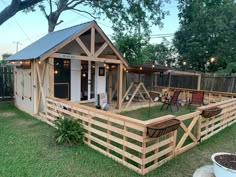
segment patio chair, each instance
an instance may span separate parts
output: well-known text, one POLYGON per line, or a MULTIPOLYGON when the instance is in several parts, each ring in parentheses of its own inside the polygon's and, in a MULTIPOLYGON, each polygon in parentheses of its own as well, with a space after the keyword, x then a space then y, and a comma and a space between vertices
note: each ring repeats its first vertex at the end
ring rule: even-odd
POLYGON ((192 94, 192 98, 193 99, 189 100, 188 108, 189 108, 191 112, 191 106, 192 104, 201 106, 201 105, 205 104, 203 103, 204 97, 204 91, 193 91, 192 94))
POLYGON ((179 110, 178 105, 177 103, 180 92, 181 91, 175 91, 173 95, 174 96, 172 96, 168 99, 163 100, 163 104, 161 108, 161 111, 163 109, 164 105, 167 105, 167 109, 166 107, 167 110, 170 106, 171 112, 173 112, 172 107, 173 105, 176 106, 177 110, 179 110))

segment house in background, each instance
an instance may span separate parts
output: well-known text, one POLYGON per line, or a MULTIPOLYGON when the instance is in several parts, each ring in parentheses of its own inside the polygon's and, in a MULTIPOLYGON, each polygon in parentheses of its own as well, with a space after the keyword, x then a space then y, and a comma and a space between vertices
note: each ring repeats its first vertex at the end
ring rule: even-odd
POLYGON ((89 101, 95 101, 96 94, 107 92, 109 97, 112 97, 112 72, 117 71, 117 108, 121 108, 122 94, 123 68, 129 66, 94 20, 92 21, 58 31, 50 33, 8 58, 8 61, 15 65, 14 72, 14 93, 16 106, 29 113, 36 114, 40 112, 44 112, 46 104, 45 101, 46 97, 56 97, 70 100, 74 102, 89 101), (109 75, 108 79, 110 83, 107 83, 106 76, 109 75), (110 85, 106 91, 106 84, 110 85))

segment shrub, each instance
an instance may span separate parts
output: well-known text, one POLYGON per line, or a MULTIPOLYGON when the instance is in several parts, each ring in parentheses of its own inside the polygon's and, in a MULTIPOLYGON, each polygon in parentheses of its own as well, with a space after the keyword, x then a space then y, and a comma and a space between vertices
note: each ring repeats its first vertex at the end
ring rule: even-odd
POLYGON ((82 142, 83 134, 84 134, 84 130, 78 120, 73 119, 70 117, 59 117, 58 119, 54 121, 54 123, 56 127, 56 131, 55 140, 57 144, 63 144, 67 143, 71 145, 74 145, 80 143, 78 142, 82 142))

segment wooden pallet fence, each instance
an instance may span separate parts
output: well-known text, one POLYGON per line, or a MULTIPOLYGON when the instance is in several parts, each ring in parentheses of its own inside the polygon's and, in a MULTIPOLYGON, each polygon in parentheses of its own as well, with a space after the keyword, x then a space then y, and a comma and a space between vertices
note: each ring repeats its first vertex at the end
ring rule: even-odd
MULTIPOLYGON (((143 167, 144 165, 143 174, 143 175, 148 173, 153 170, 165 163, 169 160, 173 158, 175 155, 176 135, 176 130, 174 131, 156 138, 152 138, 148 137, 149 136, 144 137, 144 145, 145 147, 143 148, 144 152, 143 167)), ((166 115, 168 116, 165 116, 146 121, 144 121, 144 123, 147 127, 152 124, 156 124, 164 120, 168 120, 176 117, 171 115, 166 115)))
POLYGON ((111 158, 133 170, 141 174, 143 173, 143 140, 146 135, 146 128, 143 122, 127 117, 108 112, 103 111, 67 101, 59 99, 53 98, 46 98, 47 106, 47 117, 49 121, 55 120, 57 117, 64 116, 71 116, 75 118, 80 120, 82 124, 86 131, 84 138, 84 142, 89 146, 103 154, 111 158))
POLYGON ((192 148, 198 144, 199 142, 200 137, 199 128, 200 116, 201 112, 199 111, 197 111, 195 112, 180 116, 176 117, 181 121, 180 127, 177 131, 177 143, 175 149, 175 155, 178 155, 192 148))
POLYGON ((209 138, 223 129, 228 126, 236 122, 236 99, 230 99, 232 100, 227 100, 223 102, 216 103, 208 106, 199 107, 198 109, 199 111, 203 111, 210 108, 210 107, 214 107, 216 106, 220 108, 222 108, 222 112, 219 114, 215 116, 209 118, 205 118, 201 116, 201 125, 200 130, 201 134, 201 141, 205 140, 209 138))
MULTIPOLYGON (((204 91, 204 104, 210 104, 219 102, 227 100, 234 98, 236 98, 236 93, 220 92, 214 91, 202 90, 200 91, 204 91)), ((174 91, 179 90, 181 91, 179 98, 179 99, 186 100, 188 101, 192 96, 192 92, 198 90, 182 88, 166 87, 165 87, 156 86, 151 89, 155 91, 157 90, 158 91, 162 90, 162 92, 163 96, 165 92, 168 92, 168 95, 173 95, 174 91)))
POLYGON ((215 134, 236 121, 236 98, 205 106, 199 107, 195 112, 176 117, 172 115, 165 116, 145 121, 142 121, 113 113, 100 110, 76 103, 56 98, 46 98, 46 107, 45 111, 47 112, 44 117, 44 121, 52 125, 54 120, 61 116, 70 116, 79 120, 85 129, 84 141, 88 146, 109 157, 140 174, 144 175, 160 166, 176 156, 183 153, 215 134), (147 127, 152 124, 156 124, 164 120, 174 119, 173 118, 177 119, 181 122, 180 127, 176 130, 156 138, 149 137, 147 133, 147 127), (206 119, 201 116, 203 110, 208 109, 213 106, 217 106, 222 108, 222 112, 219 114, 206 119))

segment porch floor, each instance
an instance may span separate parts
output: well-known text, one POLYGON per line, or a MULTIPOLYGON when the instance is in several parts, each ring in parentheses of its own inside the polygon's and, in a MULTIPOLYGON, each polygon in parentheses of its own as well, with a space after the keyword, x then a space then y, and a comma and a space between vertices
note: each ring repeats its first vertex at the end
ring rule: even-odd
MULTIPOLYGON (((161 102, 153 102, 153 103, 148 101, 147 99, 144 103, 144 101, 135 101, 137 102, 133 101, 126 109, 127 102, 122 103, 121 109, 116 109, 117 102, 115 101, 111 101, 113 102, 109 103, 109 107, 108 111, 116 113, 127 111, 129 111, 142 108, 151 106, 150 107, 162 104, 161 102)), ((90 107, 96 108, 96 106, 94 102, 86 102, 84 103, 79 103, 90 107)))

